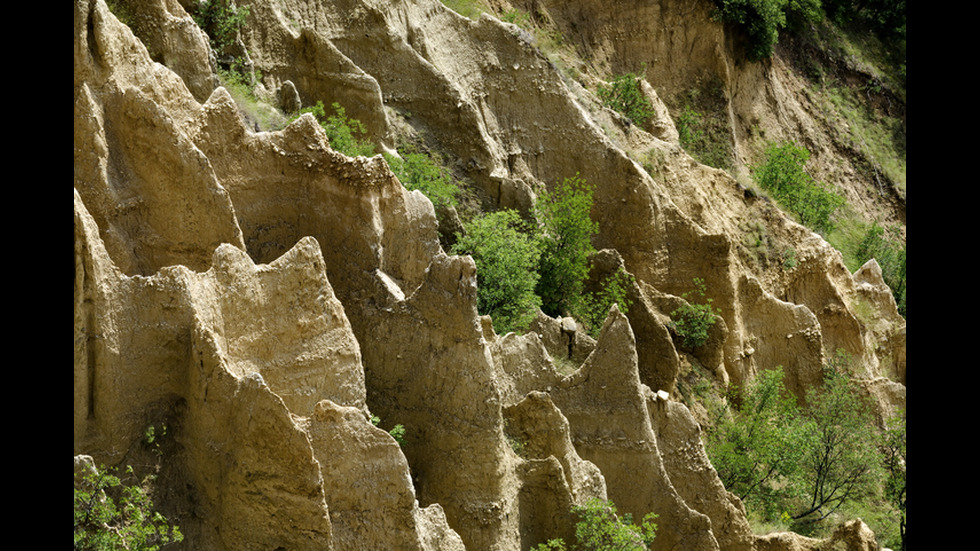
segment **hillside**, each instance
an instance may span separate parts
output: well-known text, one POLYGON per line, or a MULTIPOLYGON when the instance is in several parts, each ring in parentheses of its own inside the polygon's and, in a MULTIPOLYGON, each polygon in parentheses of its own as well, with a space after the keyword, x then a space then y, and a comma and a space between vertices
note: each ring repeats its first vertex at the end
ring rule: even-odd
MULTIPOLYGON (((611 9, 596 0, 455 3, 462 15, 436 0, 240 0, 241 12, 216 12, 208 21, 191 0, 74 0, 74 455, 154 475, 153 500, 186 537, 167 549, 528 549, 551 538, 575 539, 575 506, 606 498, 634 518, 659 514, 653 549, 736 550, 814 549, 827 542, 787 533, 755 535, 741 499, 726 491, 701 442, 712 423, 705 400, 690 397, 698 376, 717 396, 782 366, 787 389, 801 400, 824 382, 825 367, 840 351, 850 357, 850 379, 870 401, 877 426, 905 409, 905 320, 877 262, 848 267, 869 224, 889 225, 905 243, 905 95, 869 62, 830 54, 826 26, 779 41, 773 58, 748 62, 736 30, 715 20, 708 1, 654 0, 611 9), (591 218, 598 224, 589 290, 622 268, 632 275, 620 305, 593 327, 540 314, 527 332, 499 334, 478 309, 477 261, 451 252, 456 235, 481 213, 511 208, 532 220, 538 200, 573 176, 595 187, 591 218), (823 235, 797 222, 752 182, 769 144, 789 139, 811 151, 808 173, 847 201, 823 235), (454 208, 407 189, 392 168, 421 151, 462 191, 454 208), (363 124, 367 148, 389 155, 345 156, 329 125, 297 110, 318 104, 342 106, 345 125, 363 124), (693 300, 696 279, 719 314, 703 344, 688 346, 671 318, 693 300), (653 113, 640 124, 608 107, 599 90, 622 74, 632 74, 653 113), (857 131, 869 120, 900 127, 885 141, 857 131), (871 106, 843 122, 857 88, 871 106), (875 89, 847 85, 871 78, 875 89)), ((829 538, 851 550, 873 538, 861 523, 846 523, 829 538)))

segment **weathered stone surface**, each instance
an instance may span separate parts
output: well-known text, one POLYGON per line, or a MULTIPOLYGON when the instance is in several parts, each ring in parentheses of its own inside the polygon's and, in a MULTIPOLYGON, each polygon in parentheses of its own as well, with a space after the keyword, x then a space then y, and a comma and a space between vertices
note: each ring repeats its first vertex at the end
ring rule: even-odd
MULTIPOLYGON (((587 88, 563 76, 514 27, 487 16, 470 22, 435 2, 254 0, 244 41, 269 90, 294 90, 304 104, 337 101, 367 125, 376 144, 388 148, 395 115, 447 152, 491 204, 529 209, 537 192, 577 172, 596 187, 597 246, 609 248, 594 277, 624 266, 638 278, 628 319, 613 308, 597 344, 569 320, 540 320, 535 334, 496 336, 476 311, 475 264, 441 251, 434 207, 420 193, 405 191, 380 157, 351 159, 332 150, 321 127, 307 114, 278 132, 252 133, 228 93, 201 82, 201 48, 180 49, 200 35, 174 1, 149 3, 140 17, 160 18, 148 50, 97 0, 74 2, 74 451, 116 464, 139 456, 146 427, 166 423, 171 438, 161 475, 163 507, 178 512, 191 549, 517 549, 572 532, 571 506, 591 496, 612 498, 622 512, 661 514, 657 549, 804 549, 803 538, 748 538, 743 510, 720 487, 698 443, 697 429, 684 406, 653 400, 651 390, 672 391, 680 361, 667 319, 695 277, 704 278, 722 317, 709 344, 692 354, 722 381, 745 382, 761 369, 782 365, 797 395, 819 380, 820 364, 839 347, 853 354, 883 417, 904 407, 905 387, 877 376, 893 370, 905 382, 905 330, 871 265, 851 276, 823 239, 752 200, 726 173, 698 165, 669 141, 676 137, 665 112, 646 131, 618 122, 607 134, 600 125, 612 120, 587 88), (773 238, 797 250, 797 268, 768 270, 745 256, 739 227, 760 215, 773 238), (381 416, 383 426, 405 425, 405 449, 368 421, 369 411, 381 416), (623 149, 655 151, 653 178, 623 149), (550 359, 569 357, 584 366, 563 379, 550 359), (527 456, 517 456, 506 438, 519 436, 527 456), (861 304, 870 304, 879 314, 864 318, 861 304), (171 69, 153 62, 160 51, 171 69)), ((689 28, 644 38, 729 69, 715 24, 698 44, 689 28)), ((619 15, 609 14, 583 30, 601 63, 631 71, 621 40, 607 31, 619 15)), ((540 5, 563 26, 599 5, 581 0, 565 6, 540 5)), ((645 7, 673 22, 684 16, 667 0, 645 7)), ((661 63, 647 75, 670 73, 661 63)))
POLYGON ((690 508, 674 488, 664 467, 647 408, 644 389, 639 380, 634 336, 626 318, 614 307, 601 332, 596 349, 579 370, 566 378, 551 394, 555 403, 569 422, 573 442, 580 456, 596 465, 605 476, 608 495, 620 511, 639 519, 651 511, 660 515, 658 523, 661 528, 654 543, 654 549, 718 549, 718 544, 711 530, 711 522, 708 517, 690 508), (639 478, 635 473, 645 473, 639 478))

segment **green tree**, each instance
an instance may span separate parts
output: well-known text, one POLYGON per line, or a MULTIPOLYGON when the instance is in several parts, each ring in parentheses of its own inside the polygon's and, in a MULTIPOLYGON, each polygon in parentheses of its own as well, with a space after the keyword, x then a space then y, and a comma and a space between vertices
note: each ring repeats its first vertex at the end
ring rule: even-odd
POLYGON ((501 334, 511 331, 524 329, 534 318, 541 303, 540 299, 534 292, 538 279, 536 268, 540 255, 539 243, 523 232, 524 226, 518 214, 512 210, 504 210, 479 216, 466 226, 466 234, 457 234, 457 242, 451 251, 455 254, 469 254, 476 262, 478 286, 478 309, 480 313, 492 317, 495 330, 501 334))
MULTIPOLYGON (((231 0, 202 0, 197 3, 192 15, 196 23, 208 35, 211 48, 219 57, 223 57, 231 51, 237 37, 245 25, 246 21, 250 14, 250 6, 237 7, 231 0)), ((231 62, 222 64, 225 68, 230 68, 235 73, 242 73, 242 60, 237 57, 232 57, 231 62)))
MULTIPOLYGON (((576 525, 576 545, 570 549, 577 551, 640 551, 648 549, 656 536, 657 525, 653 522, 658 516, 652 513, 646 514, 641 525, 633 525, 631 515, 618 516, 613 502, 592 498, 583 506, 575 506, 572 510, 580 519, 576 525)), ((534 551, 566 551, 566 545, 562 539, 554 539, 533 547, 534 551)))
POLYGON ((705 298, 706 288, 702 278, 693 278, 694 290, 683 293, 682 297, 686 300, 685 304, 671 313, 671 325, 677 334, 682 337, 684 346, 691 349, 700 347, 708 340, 710 328, 716 323, 716 316, 720 315, 720 311, 712 306, 713 299, 705 298), (704 300, 704 304, 699 304, 694 301, 699 299, 704 300))
POLYGON ((610 86, 600 85, 597 90, 598 96, 604 105, 613 109, 628 118, 639 126, 644 126, 651 117, 655 114, 651 102, 643 93, 639 82, 640 76, 632 72, 614 77, 610 86))
POLYGON ((593 187, 577 175, 565 179, 551 192, 542 192, 535 204, 535 211, 542 226, 540 240, 542 247, 537 292, 541 298, 543 311, 551 316, 564 315, 572 310, 574 304, 582 295, 585 280, 589 270, 589 258, 595 251, 591 239, 598 231, 598 224, 592 221, 590 212, 593 204, 593 187))
MULTIPOLYGON (((171 542, 179 542, 184 539, 178 527, 173 525, 161 514, 155 510, 147 489, 152 481, 152 476, 131 484, 123 484, 113 468, 102 467, 80 475, 75 472, 74 503, 74 550, 108 551, 125 550, 154 551, 171 542)), ((127 467, 126 476, 134 478, 132 467, 127 467)))
POLYGON ((757 183, 787 209, 798 216, 803 224, 818 232, 830 232, 834 226, 831 218, 834 213, 845 201, 843 197, 828 189, 826 185, 813 179, 804 168, 811 154, 807 149, 792 142, 788 142, 781 144, 771 144, 767 150, 765 161, 752 169, 753 177, 757 183))
POLYGON ((749 59, 756 61, 770 57, 777 42, 780 30, 786 28, 789 22, 819 21, 823 16, 819 0, 715 0, 716 9, 714 18, 734 25, 742 30, 748 38, 747 51, 749 59))
POLYGON ((904 411, 899 416, 893 419, 888 423, 882 444, 883 461, 886 474, 885 495, 898 511, 899 515, 899 524, 900 550, 905 551, 906 547, 906 443, 906 417, 904 411))
POLYGON ((719 422, 714 431, 707 435, 706 450, 726 489, 735 494, 752 509, 759 510, 769 519, 776 518, 783 510, 784 501, 795 494, 795 488, 791 483, 795 478, 799 467, 803 437, 795 398, 783 386, 784 371, 780 368, 763 371, 739 393, 740 401, 739 406, 719 422))
POLYGON ((881 459, 878 448, 879 436, 873 422, 869 408, 845 370, 838 368, 847 355, 839 352, 837 361, 830 363, 825 369, 824 387, 808 391, 806 398, 808 406, 803 412, 804 429, 807 435, 801 460, 801 473, 805 486, 806 503, 792 517, 804 523, 813 523, 822 520, 850 501, 860 500, 876 493, 882 476, 881 459))

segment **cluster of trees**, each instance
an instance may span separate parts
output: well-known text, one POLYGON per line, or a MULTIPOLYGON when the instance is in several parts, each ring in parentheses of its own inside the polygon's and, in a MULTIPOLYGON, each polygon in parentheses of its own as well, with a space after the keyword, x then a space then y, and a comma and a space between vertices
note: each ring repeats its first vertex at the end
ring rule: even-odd
POLYGON ((744 32, 747 39, 746 49, 749 58, 756 61, 771 56, 780 32, 785 29, 799 29, 804 23, 819 21, 826 15, 839 24, 856 24, 861 25, 889 43, 898 46, 902 51, 903 64, 906 35, 906 9, 905 0, 714 0, 716 8, 714 18, 734 25, 744 32))
POLYGON ((597 293, 588 293, 583 290, 590 270, 590 258, 595 251, 591 239, 598 231, 598 224, 592 221, 593 187, 577 175, 559 183, 554 190, 542 193, 535 202, 535 223, 526 223, 515 210, 504 210, 476 216, 465 228, 465 233, 458 234, 452 253, 472 256, 477 267, 479 313, 492 316, 495 330, 501 334, 525 329, 536 316, 539 308, 550 316, 571 315, 586 325, 592 335, 596 336, 612 304, 617 303, 624 312, 628 307, 627 290, 632 282, 632 276, 621 270, 602 281, 597 293))
POLYGON ((893 419, 885 430, 877 429, 866 404, 846 372, 848 358, 840 354, 825 367, 825 380, 822 387, 807 392, 805 407, 799 407, 794 398, 783 386, 782 368, 762 372, 752 383, 731 393, 732 408, 723 411, 715 429, 706 435, 706 450, 726 488, 741 498, 751 513, 765 520, 782 520, 805 532, 843 507, 856 504, 878 511, 891 518, 891 527, 877 527, 882 536, 895 538, 890 544, 905 549, 905 418, 893 419))

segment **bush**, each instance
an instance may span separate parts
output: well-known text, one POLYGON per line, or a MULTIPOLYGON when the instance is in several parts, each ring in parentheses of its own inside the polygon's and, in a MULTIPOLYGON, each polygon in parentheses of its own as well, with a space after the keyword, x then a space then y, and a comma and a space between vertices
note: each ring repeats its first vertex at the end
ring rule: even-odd
POLYGON ((801 222, 815 231, 827 233, 835 227, 830 217, 844 202, 843 197, 831 191, 823 184, 814 180, 805 170, 805 166, 811 154, 807 149, 792 142, 782 144, 771 144, 767 150, 765 162, 753 168, 753 177, 757 183, 787 209, 798 216, 801 222))
MULTIPOLYGON (((129 550, 153 551, 171 542, 179 542, 184 539, 177 525, 172 526, 163 515, 155 511, 147 489, 153 478, 149 477, 129 485, 123 484, 113 469, 102 466, 83 475, 80 480, 77 471, 74 492, 74 549, 102 551, 129 550)), ((127 466, 126 475, 134 479, 133 469, 127 466)))
POLYGON ((540 255, 538 243, 523 231, 523 222, 514 210, 504 210, 479 216, 466 226, 466 235, 457 234, 457 241, 452 250, 453 254, 467 254, 473 257, 477 270, 478 292, 478 309, 481 314, 492 316, 495 330, 501 334, 526 328, 537 314, 542 301, 534 292, 538 279, 537 266, 540 255))
POLYGON ((884 281, 889 286, 896 301, 899 312, 903 317, 907 317, 906 306, 906 258, 907 244, 902 244, 898 234, 898 228, 885 228, 875 223, 868 229, 859 245, 856 254, 858 263, 862 265, 874 257, 881 268, 884 281))
MULTIPOLYGON (((651 512, 645 516, 641 525, 633 525, 631 517, 627 514, 622 518, 618 517, 613 502, 594 498, 589 500, 585 506, 574 506, 571 511, 581 518, 576 525, 576 544, 572 549, 578 551, 639 551, 648 549, 655 537, 657 526, 653 521, 658 517, 651 512)), ((534 547, 532 551, 566 551, 566 545, 562 539, 554 539, 534 547)))
POLYGON ((613 304, 617 304, 621 313, 626 314, 632 304, 627 295, 630 287, 635 284, 635 277, 621 268, 617 272, 603 279, 598 292, 585 294, 574 304, 572 314, 575 318, 584 323, 591 337, 598 338, 603 324, 613 304))
POLYGON ((698 348, 707 341, 710 329, 716 321, 716 315, 720 314, 720 310, 713 307, 711 298, 705 299, 706 287, 702 279, 694 277, 693 282, 695 287, 693 291, 685 292, 682 296, 687 302, 682 306, 671 313, 671 325, 677 334, 682 337, 684 346, 690 349, 698 348), (704 304, 697 304, 693 302, 698 297, 705 300, 704 304))
POLYGON ((745 32, 748 39, 747 51, 749 59, 757 61, 771 56, 779 34, 780 29, 786 28, 789 21, 819 21, 823 16, 820 6, 820 0, 715 0, 716 9, 714 19, 733 24, 745 32))
POLYGON ((553 192, 543 192, 535 203, 535 211, 541 223, 541 259, 539 268, 540 278, 537 285, 538 294, 541 298, 543 311, 550 316, 564 315, 570 311, 583 292, 584 282, 589 270, 589 258, 595 251, 590 240, 598 231, 598 224, 592 221, 590 215, 593 202, 593 187, 577 176, 565 179, 553 192))
POLYGON ((316 105, 301 110, 299 114, 308 113, 313 114, 323 128, 328 138, 331 148, 350 157, 365 156, 372 156, 374 152, 374 146, 369 140, 356 137, 367 133, 366 128, 358 119, 347 118, 345 109, 338 103, 331 104, 335 114, 328 116, 322 101, 318 101, 316 105))
POLYGON ((402 159, 386 154, 385 157, 392 171, 403 185, 410 190, 419 190, 431 201, 438 212, 444 208, 457 206, 458 200, 459 188, 453 183, 446 170, 433 161, 428 155, 422 153, 408 152, 400 152, 402 159))
POLYGON ((629 119, 639 126, 644 126, 654 113, 652 104, 642 92, 637 74, 629 73, 614 77, 610 87, 600 85, 597 91, 599 97, 603 104, 615 110, 629 119))

